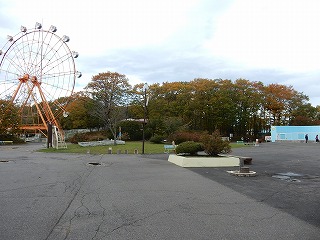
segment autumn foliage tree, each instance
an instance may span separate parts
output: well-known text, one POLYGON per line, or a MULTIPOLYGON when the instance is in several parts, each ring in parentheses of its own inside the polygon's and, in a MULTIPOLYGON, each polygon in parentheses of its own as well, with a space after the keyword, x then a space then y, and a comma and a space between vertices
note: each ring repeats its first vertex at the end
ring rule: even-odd
POLYGON ((19 109, 15 106, 9 101, 0 99, 0 135, 5 135, 8 133, 12 134, 17 132, 21 123, 21 120, 19 116, 19 109))
POLYGON ((315 107, 314 107, 309 103, 302 105, 297 108, 294 110, 293 111, 290 117, 290 125, 310 126, 311 125, 320 125, 319 112, 319 110, 315 107))
POLYGON ((91 98, 84 92, 77 92, 71 96, 70 102, 66 109, 69 114, 69 117, 60 117, 60 121, 63 129, 76 129, 87 128, 92 129, 97 128, 101 128, 104 124, 102 120, 94 114, 92 113, 92 109, 95 109, 95 101, 91 98))
POLYGON ((132 88, 126 76, 122 74, 115 72, 109 72, 101 73, 92 77, 92 80, 85 88, 88 94, 95 102, 94 106, 91 110, 91 115, 100 119, 104 123, 104 127, 110 130, 115 141, 117 137, 117 123, 121 120, 125 118, 125 106, 129 104, 130 97, 132 88))

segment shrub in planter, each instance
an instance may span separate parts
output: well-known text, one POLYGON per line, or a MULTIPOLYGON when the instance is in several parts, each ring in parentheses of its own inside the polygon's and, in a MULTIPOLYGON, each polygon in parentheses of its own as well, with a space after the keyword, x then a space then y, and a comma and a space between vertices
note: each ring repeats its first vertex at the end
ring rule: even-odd
POLYGON ((186 141, 188 142, 184 142, 178 145, 175 150, 176 152, 176 154, 196 155, 198 151, 202 151, 203 149, 203 148, 202 144, 197 142, 191 141, 186 141))
POLYGON ((205 153, 206 153, 211 156, 216 156, 219 154, 224 153, 230 153, 231 151, 231 147, 229 143, 229 141, 226 141, 222 140, 221 136, 220 136, 218 131, 216 131, 211 134, 213 135, 206 134, 202 136, 201 141, 203 144, 204 149, 205 153))

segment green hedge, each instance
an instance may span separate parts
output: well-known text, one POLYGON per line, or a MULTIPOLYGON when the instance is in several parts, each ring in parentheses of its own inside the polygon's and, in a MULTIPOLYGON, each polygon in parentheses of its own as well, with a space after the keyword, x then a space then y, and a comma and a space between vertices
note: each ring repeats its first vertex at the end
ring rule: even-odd
POLYGON ((180 144, 176 147, 176 154, 196 155, 197 153, 198 152, 203 150, 203 145, 200 143, 192 141, 187 141, 180 144))

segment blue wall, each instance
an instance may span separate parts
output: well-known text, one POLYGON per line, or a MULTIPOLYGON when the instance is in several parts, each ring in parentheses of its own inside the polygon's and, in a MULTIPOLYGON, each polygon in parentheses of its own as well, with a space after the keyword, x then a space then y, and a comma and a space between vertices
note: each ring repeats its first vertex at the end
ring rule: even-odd
POLYGON ((316 134, 320 136, 320 126, 272 126, 271 129, 271 141, 274 142, 278 140, 285 141, 283 140, 294 141, 300 141, 300 140, 304 141, 305 139, 305 134, 308 134, 310 142, 311 141, 315 141, 316 134))

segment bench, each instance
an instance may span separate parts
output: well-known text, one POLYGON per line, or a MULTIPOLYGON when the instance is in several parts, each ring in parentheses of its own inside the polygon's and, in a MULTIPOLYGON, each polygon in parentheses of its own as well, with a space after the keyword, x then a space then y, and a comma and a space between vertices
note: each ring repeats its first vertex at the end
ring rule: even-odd
POLYGON ((165 153, 169 153, 171 151, 169 150, 175 151, 176 145, 164 145, 165 153))
POLYGON ((0 141, 0 145, 11 144, 13 144, 13 141, 0 141))

